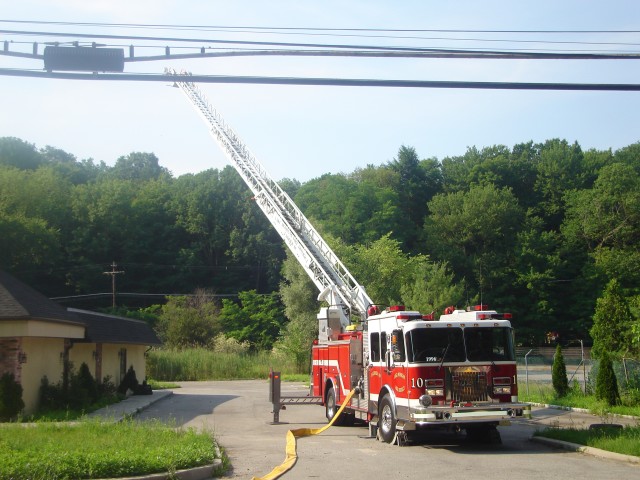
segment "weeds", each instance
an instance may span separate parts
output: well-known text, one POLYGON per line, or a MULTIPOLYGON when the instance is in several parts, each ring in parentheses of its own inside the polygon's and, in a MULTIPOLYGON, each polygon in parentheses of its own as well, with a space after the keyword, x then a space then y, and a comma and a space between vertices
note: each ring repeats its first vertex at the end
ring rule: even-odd
POLYGON ((626 427, 622 429, 603 428, 601 429, 562 429, 548 428, 542 431, 536 433, 536 435, 588 446, 627 455, 640 456, 640 427, 626 427))
POLYGON ((529 394, 527 394, 525 389, 521 387, 519 394, 519 400, 532 403, 548 404, 585 409, 594 414, 601 416, 609 414, 640 416, 640 406, 635 397, 624 393, 621 398, 621 405, 612 406, 608 406, 605 401, 597 400, 594 395, 586 395, 581 391, 579 386, 575 382, 568 394, 562 397, 557 396, 551 385, 547 383, 530 382, 529 389, 529 394))
POLYGON ((295 373, 295 367, 292 361, 269 352, 245 353, 221 353, 202 348, 179 349, 160 349, 150 351, 147 360, 147 375, 157 381, 188 381, 221 380, 254 379, 267 378, 271 368, 284 373, 295 373))
POLYGON ((0 429, 0 480, 11 479, 25 479, 108 478, 141 475, 159 472, 169 472, 212 463, 215 458, 216 447, 211 433, 198 433, 191 429, 174 429, 156 422, 139 422, 127 421, 116 424, 90 421, 70 425, 44 422, 35 424, 31 429, 15 424, 3 425, 0 429))

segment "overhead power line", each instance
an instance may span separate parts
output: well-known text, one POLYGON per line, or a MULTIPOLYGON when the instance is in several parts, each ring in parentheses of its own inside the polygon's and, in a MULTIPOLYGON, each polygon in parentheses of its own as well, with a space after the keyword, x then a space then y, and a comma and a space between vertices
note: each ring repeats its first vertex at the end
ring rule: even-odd
MULTIPOLYGON (((600 84, 554 83, 502 82, 437 81, 409 80, 346 79, 336 78, 305 78, 283 77, 247 76, 224 76, 192 75, 189 80, 195 83, 254 84, 277 85, 337 86, 356 87, 430 88, 453 89, 525 90, 595 91, 640 91, 640 84, 600 84)), ((0 76, 31 77, 40 78, 77 80, 112 81, 138 81, 173 82, 173 77, 169 75, 157 74, 131 74, 121 73, 115 74, 105 73, 101 74, 85 73, 51 72, 24 70, 0 69, 0 76)))
MULTIPOLYGON (((170 36, 157 36, 123 35, 65 32, 19 30, 0 29, 0 33, 24 36, 37 36, 75 38, 111 39, 134 41, 154 41, 208 44, 214 43, 223 44, 299 47, 322 48, 350 48, 402 50, 419 50, 424 47, 407 47, 372 45, 351 45, 319 43, 284 42, 236 40, 227 40, 207 38, 189 38, 170 36)), ((564 45, 637 47, 640 43, 632 42, 557 40, 550 40, 507 38, 429 37, 374 35, 316 34, 289 28, 285 32, 252 29, 244 31, 230 26, 223 30, 199 29, 195 31, 205 32, 248 33, 307 36, 312 35, 320 35, 332 37, 350 37, 374 39, 399 40, 416 40, 494 43, 564 45)), ((195 30, 188 28, 182 28, 175 26, 170 29, 182 32, 195 30)), ((116 26, 120 24, 77 24, 85 26, 105 25, 116 26)), ((454 31, 461 33, 479 33, 488 31, 454 31)), ((142 28, 142 25, 130 24, 121 24, 125 26, 142 28)), ((431 32, 449 32, 445 30, 431 30, 431 32)), ((475 47, 476 50, 482 50, 482 47, 475 47)), ((517 31, 510 31, 512 34, 517 31)))
POLYGON ((261 31, 267 30, 282 31, 321 31, 340 32, 344 31, 361 32, 403 32, 426 33, 476 33, 543 34, 613 34, 640 33, 640 30, 600 30, 596 29, 592 30, 568 29, 561 30, 545 29, 403 29, 381 28, 346 28, 324 27, 293 27, 259 26, 201 25, 159 24, 124 23, 87 22, 50 21, 0 19, 0 23, 30 24, 74 26, 113 27, 161 29, 174 29, 211 30, 223 29, 234 30, 243 29, 261 31))

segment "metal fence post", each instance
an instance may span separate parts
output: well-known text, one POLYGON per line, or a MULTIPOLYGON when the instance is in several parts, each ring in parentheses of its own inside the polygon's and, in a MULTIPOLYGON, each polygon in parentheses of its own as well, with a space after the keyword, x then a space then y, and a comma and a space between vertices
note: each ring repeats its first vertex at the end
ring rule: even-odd
POLYGON ((525 371, 526 383, 527 395, 529 398, 529 384, 528 379, 529 375, 528 370, 528 355, 532 353, 530 352, 533 352, 533 349, 530 349, 524 357, 525 361, 525 371))

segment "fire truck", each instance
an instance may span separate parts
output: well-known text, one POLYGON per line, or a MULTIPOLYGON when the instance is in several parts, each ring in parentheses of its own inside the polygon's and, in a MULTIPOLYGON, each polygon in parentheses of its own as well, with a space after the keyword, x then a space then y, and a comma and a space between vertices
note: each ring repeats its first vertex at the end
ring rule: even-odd
POLYGON ((187 97, 209 126, 212 135, 254 195, 256 202, 320 292, 317 299, 325 303, 318 315, 318 337, 312 348, 312 369, 309 402, 325 405, 327 419, 335 424, 350 424, 357 418, 368 422, 371 434, 386 442, 402 444, 410 432, 428 428, 464 429, 472 437, 500 440, 496 426, 507 424, 512 418, 524 415, 529 405, 518 402, 517 377, 511 315, 494 311, 483 305, 463 310, 449 306, 439 318, 406 309, 400 305, 384 307, 375 304, 291 199, 271 177, 192 81, 189 73, 166 69, 165 74, 187 97), (342 413, 336 418, 338 407, 350 393, 354 392, 342 413))
POLYGON ((408 433, 429 428, 464 429, 471 438, 498 442, 500 438, 496 426, 509 424, 514 417, 527 416, 528 404, 518 403, 517 376, 513 335, 509 314, 496 312, 481 304, 465 311, 449 307, 436 321, 434 315, 405 310, 404 306, 391 306, 383 310, 372 304, 364 322, 341 327, 328 306, 319 313, 320 336, 313 348, 312 394, 324 399, 327 419, 332 420, 341 401, 351 390, 357 389, 347 408, 333 423, 350 424, 356 417, 369 422, 370 430, 387 443, 405 441, 408 433))

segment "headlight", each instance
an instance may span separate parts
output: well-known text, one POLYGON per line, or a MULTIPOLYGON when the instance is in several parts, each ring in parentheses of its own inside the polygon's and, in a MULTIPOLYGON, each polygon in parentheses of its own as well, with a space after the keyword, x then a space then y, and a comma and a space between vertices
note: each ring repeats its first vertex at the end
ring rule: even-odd
POLYGON ((510 395, 511 393, 511 387, 509 386, 493 386, 493 391, 495 395, 510 395))
POLYGON ((440 388, 436 389, 429 388, 425 390, 428 396, 429 395, 433 397, 436 396, 444 396, 444 389, 440 388))

